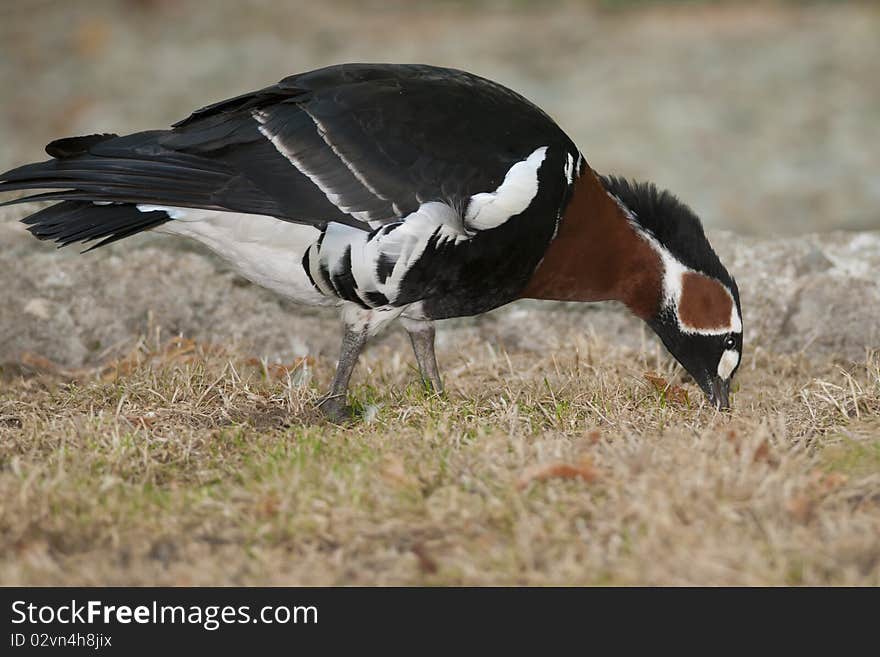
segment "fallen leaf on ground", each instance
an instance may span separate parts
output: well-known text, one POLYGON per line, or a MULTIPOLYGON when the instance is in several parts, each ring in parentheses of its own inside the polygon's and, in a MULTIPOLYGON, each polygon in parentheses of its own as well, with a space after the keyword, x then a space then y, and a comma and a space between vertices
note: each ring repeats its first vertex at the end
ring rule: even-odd
POLYGON ((521 489, 525 488, 533 481, 541 481, 552 478, 581 479, 589 483, 595 482, 599 477, 599 473, 588 456, 573 464, 559 461, 533 465, 523 470, 517 481, 517 487, 521 489))
POLYGON ((251 358, 246 361, 248 365, 260 368, 268 379, 279 380, 283 380, 290 374, 305 366, 315 366, 315 359, 311 357, 307 356, 295 359, 291 364, 287 365, 279 363, 266 363, 265 361, 255 358, 251 358))
POLYGON ((153 427, 157 417, 155 412, 148 412, 142 415, 129 415, 125 416, 126 420, 133 425, 141 425, 148 429, 153 427))
POLYGON ((24 352, 20 358, 20 363, 34 370, 38 371, 55 373, 60 371, 62 369, 55 363, 47 358, 31 352, 24 352))
POLYGON ((417 543, 412 546, 411 550, 418 560, 419 569, 426 574, 434 574, 439 570, 437 562, 428 552, 423 543, 417 543))
POLYGON ((18 365, 33 372, 56 375, 64 378, 71 379, 77 378, 85 374, 87 370, 66 369, 53 361, 43 356, 30 352, 23 352, 19 359, 18 365))
POLYGON ((689 396, 687 390, 679 386, 671 384, 663 377, 658 374, 651 372, 646 372, 643 376, 654 388, 657 392, 665 396, 665 400, 685 405, 689 404, 689 396))

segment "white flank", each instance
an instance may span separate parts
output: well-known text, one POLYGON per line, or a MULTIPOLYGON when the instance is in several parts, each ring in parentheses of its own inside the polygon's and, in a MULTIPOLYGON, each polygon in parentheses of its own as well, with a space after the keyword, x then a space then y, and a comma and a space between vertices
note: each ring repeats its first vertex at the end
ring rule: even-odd
POLYGON ((184 208, 180 208, 141 204, 136 206, 139 211, 144 213, 148 212, 159 211, 165 212, 170 218, 177 220, 184 220, 187 216, 188 210, 184 208))
POLYGON ((523 212, 530 204, 538 193, 538 171, 546 156, 547 146, 536 149, 528 158, 513 165, 507 173, 503 182, 495 191, 476 194, 471 197, 465 216, 467 227, 478 230, 486 230, 498 227, 510 218, 523 212))
POLYGON ((321 234, 315 227, 286 222, 268 216, 206 210, 142 205, 137 208, 142 211, 163 210, 176 219, 153 229, 158 232, 189 237, 203 244, 227 261, 244 277, 259 285, 300 303, 316 305, 325 305, 334 301, 315 290, 300 264, 305 251, 321 234))
POLYGON ((319 176, 311 172, 306 165, 281 139, 278 135, 272 134, 265 125, 269 117, 264 113, 258 110, 253 110, 252 115, 258 125, 258 129, 292 165, 315 184, 327 198, 334 205, 341 211, 365 222, 370 220, 369 213, 353 210, 347 206, 341 196, 330 187, 330 185, 319 176))
POLYGON ((718 365, 717 372, 719 377, 723 380, 729 379, 738 364, 740 359, 740 354, 735 350, 729 349, 724 351, 718 365))

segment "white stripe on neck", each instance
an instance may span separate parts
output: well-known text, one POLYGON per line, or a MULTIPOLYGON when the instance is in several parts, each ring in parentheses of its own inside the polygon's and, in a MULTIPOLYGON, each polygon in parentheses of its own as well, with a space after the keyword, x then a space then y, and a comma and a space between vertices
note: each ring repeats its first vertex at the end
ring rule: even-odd
POLYGON ((742 322, 732 292, 726 285, 714 278, 696 270, 689 268, 677 259, 652 235, 645 230, 638 222, 634 213, 615 195, 606 191, 624 213, 628 220, 639 236, 647 242, 659 256, 664 267, 663 284, 664 306, 673 308, 680 330, 684 333, 706 335, 722 335, 728 333, 742 333, 742 322), (719 284, 729 296, 731 301, 731 317, 727 326, 708 328, 699 328, 691 326, 683 321, 679 313, 679 306, 681 302, 684 274, 693 273, 711 278, 719 284))

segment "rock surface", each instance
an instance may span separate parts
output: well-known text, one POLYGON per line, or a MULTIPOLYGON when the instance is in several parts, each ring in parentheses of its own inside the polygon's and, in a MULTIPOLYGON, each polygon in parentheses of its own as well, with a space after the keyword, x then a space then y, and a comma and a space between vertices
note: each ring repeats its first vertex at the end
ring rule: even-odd
POLYGON ((714 241, 719 255, 736 277, 741 291, 745 328, 750 345, 778 352, 831 355, 857 360, 864 359, 866 349, 880 347, 880 280, 876 274, 880 269, 880 232, 837 232, 784 239, 762 240, 737 238, 734 234, 721 234, 714 241))
MULTIPOLYGON (((5 264, 0 292, 0 363, 19 363, 35 355, 67 368, 94 365, 129 349, 141 335, 153 338, 158 330, 166 339, 178 334, 201 341, 235 343, 257 356, 284 362, 306 354, 334 359, 340 335, 336 313, 294 305, 241 279, 218 260, 169 237, 146 235, 83 256, 71 248, 59 251, 28 236, 7 211, 0 214, 0 256, 5 264)), ((831 355, 852 359, 863 359, 866 349, 880 347, 880 232, 818 234, 783 240, 744 238, 722 231, 709 236, 740 285, 747 346, 780 352, 831 355)), ((450 350, 458 340, 473 337, 514 349, 564 349, 566 338, 580 331, 596 333, 634 347, 651 338, 648 331, 618 305, 517 302, 480 318, 442 322, 439 338, 439 351, 450 350)), ((378 339, 404 342, 399 328, 378 339)))

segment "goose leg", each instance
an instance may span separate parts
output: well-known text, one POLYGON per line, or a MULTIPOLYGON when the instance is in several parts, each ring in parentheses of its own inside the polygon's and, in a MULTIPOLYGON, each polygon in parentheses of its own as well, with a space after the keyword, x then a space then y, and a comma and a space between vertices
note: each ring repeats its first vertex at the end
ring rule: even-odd
POLYGON ((340 422, 351 418, 352 410, 347 404, 347 392, 351 376, 360 354, 368 338, 368 331, 366 326, 354 327, 349 324, 345 324, 340 356, 330 391, 319 404, 322 411, 331 421, 340 422))
POLYGON ((403 318, 403 324, 409 336, 417 361, 422 379, 425 383, 430 385, 434 392, 439 394, 443 392, 443 387, 436 359, 434 346, 435 340, 435 331, 433 323, 429 321, 412 320, 403 318))

